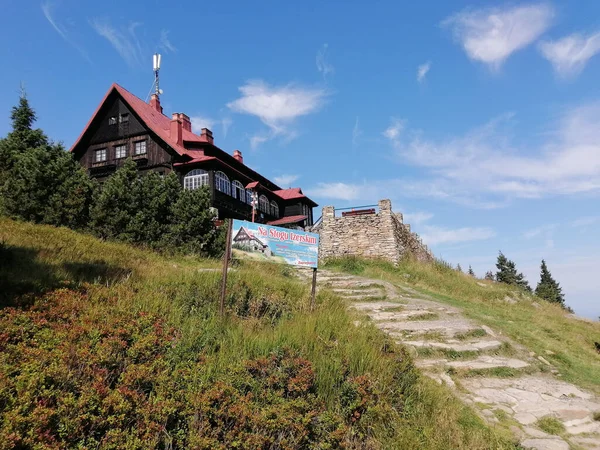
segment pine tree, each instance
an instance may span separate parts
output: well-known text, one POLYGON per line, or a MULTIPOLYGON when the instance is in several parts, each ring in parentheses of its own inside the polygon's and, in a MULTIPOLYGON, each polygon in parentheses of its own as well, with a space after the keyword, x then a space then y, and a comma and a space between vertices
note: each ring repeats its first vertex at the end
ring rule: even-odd
POLYGON ((530 287, 522 273, 517 273, 516 266, 514 262, 506 258, 501 251, 499 254, 496 265, 498 270, 496 274, 496 280, 506 284, 518 286, 528 291, 532 291, 530 287))
POLYGON ((457 266, 456 270, 461 273, 463 272, 460 264, 461 263, 457 264, 457 266))
POLYGON ((485 275, 484 279, 491 281, 494 281, 494 275, 492 271, 487 271, 485 275))
POLYGON ((475 274, 471 266, 472 265, 469 265, 468 274, 473 277, 475 277, 475 274))
POLYGON ((564 307, 564 294, 562 293, 562 289, 559 284, 552 276, 546 265, 545 260, 542 260, 541 265, 540 281, 535 290, 535 294, 539 297, 550 302, 558 303, 564 307))

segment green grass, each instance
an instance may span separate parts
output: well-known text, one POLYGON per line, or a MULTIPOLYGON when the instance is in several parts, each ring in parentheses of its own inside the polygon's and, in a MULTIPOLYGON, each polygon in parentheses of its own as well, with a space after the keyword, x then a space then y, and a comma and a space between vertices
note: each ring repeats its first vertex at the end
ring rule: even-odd
POLYGON ((350 263, 340 260, 331 260, 326 266, 331 269, 343 271, 348 266, 364 277, 391 282, 400 287, 407 286, 442 303, 460 308, 466 316, 499 331, 537 354, 542 355, 559 370, 563 380, 571 382, 600 394, 600 360, 594 346, 594 342, 600 342, 600 322, 584 321, 569 318, 567 312, 558 306, 544 301, 504 284, 478 279, 460 273, 439 263, 423 264, 407 258, 394 267, 390 262, 357 260, 350 263), (517 299, 518 303, 510 304, 504 301, 505 297, 517 299), (547 349, 554 354, 546 354, 547 349))
MULTIPOLYGON (((288 267, 261 263, 236 263, 228 277, 227 316, 221 319, 217 314, 220 273, 220 261, 183 257, 167 257, 121 244, 102 242, 90 236, 68 230, 0 219, 0 309, 12 305, 26 309, 44 293, 65 287, 85 295, 86 319, 103 323, 107 314, 153 313, 164 319, 176 332, 177 340, 168 356, 172 362, 202 361, 203 370, 195 375, 200 390, 222 379, 235 380, 236 371, 247 361, 291 349, 309 361, 315 374, 315 394, 331 414, 343 414, 346 380, 367 376, 377 394, 346 439, 349 447, 390 449, 417 448, 437 449, 458 448, 471 449, 516 448, 507 435, 491 429, 468 407, 461 402, 447 389, 418 374, 408 353, 375 327, 364 320, 355 326, 356 315, 348 311, 346 301, 325 289, 318 294, 316 312, 309 309, 310 285, 294 278, 288 267)), ((349 263, 345 267, 347 271, 362 272, 362 264, 349 263)))
POLYGON ((424 321, 435 320, 439 318, 439 316, 437 313, 433 313, 429 312, 431 313, 426 313, 415 315, 411 315, 407 317, 407 320, 414 321, 424 321))
POLYGON ((546 416, 538 420, 536 424, 541 430, 549 434, 554 435, 561 435, 566 431, 563 423, 554 417, 550 416, 546 416))

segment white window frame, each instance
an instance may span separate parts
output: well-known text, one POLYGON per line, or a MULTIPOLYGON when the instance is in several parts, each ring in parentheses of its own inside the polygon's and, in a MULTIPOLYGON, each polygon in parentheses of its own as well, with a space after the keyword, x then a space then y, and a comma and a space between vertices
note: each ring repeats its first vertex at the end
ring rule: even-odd
POLYGON ((115 146, 115 159, 119 159, 127 157, 127 146, 126 144, 123 144, 115 146), (120 156, 120 152, 122 149, 123 154, 121 155, 120 156))
POLYGON ((119 114, 119 123, 128 123, 129 121, 129 113, 119 114))
POLYGON ((253 191, 249 189, 246 189, 246 203, 250 205, 252 204, 252 197, 253 191))
POLYGON ((100 149, 96 149, 94 152, 94 162, 103 162, 107 161, 107 148, 102 148, 100 149))
POLYGON ((117 117, 115 116, 110 116, 108 122, 109 125, 116 125, 117 123, 117 117))
POLYGON ((245 189, 241 182, 237 180, 235 180, 231 182, 231 195, 235 198, 245 203, 246 202, 245 195, 245 189))
POLYGON ((271 201, 270 203, 270 207, 271 215, 276 218, 279 218, 279 208, 278 204, 274 201, 271 201))
POLYGON ((184 176, 184 189, 193 190, 197 189, 201 187, 209 184, 209 175, 207 171, 200 169, 193 169, 184 176))
POLYGON ((142 141, 138 141, 134 142, 134 154, 137 155, 143 155, 147 153, 147 147, 146 140, 140 140, 142 141), (143 151, 140 150, 143 148, 143 151))
POLYGON ((215 174, 215 189, 228 195, 231 195, 231 183, 228 176, 222 171, 216 171, 215 174))
POLYGON ((259 198, 259 210, 267 214, 269 214, 270 204, 268 198, 264 195, 260 195, 259 198))

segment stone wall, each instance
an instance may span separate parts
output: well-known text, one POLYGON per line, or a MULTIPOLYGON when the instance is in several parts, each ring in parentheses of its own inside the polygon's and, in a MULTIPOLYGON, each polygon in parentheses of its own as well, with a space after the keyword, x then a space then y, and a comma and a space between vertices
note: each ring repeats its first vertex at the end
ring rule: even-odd
POLYGON ((314 231, 320 234, 320 258, 337 257, 349 255, 383 259, 396 263, 408 253, 420 260, 430 260, 434 257, 417 235, 411 232, 409 225, 403 224, 402 215, 393 213, 390 200, 379 200, 379 212, 374 214, 340 217, 335 217, 335 210, 333 206, 327 206, 323 208, 322 221, 314 231))

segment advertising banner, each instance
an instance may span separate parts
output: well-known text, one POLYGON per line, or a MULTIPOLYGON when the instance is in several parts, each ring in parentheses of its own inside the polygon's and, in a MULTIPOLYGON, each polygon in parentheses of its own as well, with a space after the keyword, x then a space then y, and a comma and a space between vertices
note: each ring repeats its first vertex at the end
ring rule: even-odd
POLYGON ((317 268, 318 258, 319 235, 302 231, 239 220, 233 220, 231 238, 232 254, 234 258, 239 258, 259 260, 270 262, 300 266, 304 267, 317 268))

